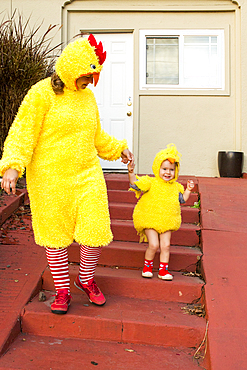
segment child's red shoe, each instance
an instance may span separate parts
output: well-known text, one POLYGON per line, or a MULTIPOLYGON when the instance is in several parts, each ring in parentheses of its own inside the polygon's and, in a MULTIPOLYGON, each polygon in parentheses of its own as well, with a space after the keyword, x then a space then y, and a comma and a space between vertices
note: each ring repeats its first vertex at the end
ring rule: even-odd
POLYGON ((59 314, 66 314, 68 310, 70 303, 71 299, 71 295, 69 293, 68 289, 61 289, 59 290, 58 290, 55 297, 55 301, 51 304, 51 309, 52 313, 59 314))
POLYGON ((168 270, 164 269, 160 269, 158 273, 158 278, 162 279, 163 280, 171 280, 169 281, 173 280, 173 275, 171 274, 170 273, 168 270))
POLYGON ((151 278, 153 277, 153 273, 152 272, 153 268, 153 264, 145 264, 143 269, 142 272, 142 277, 151 278))

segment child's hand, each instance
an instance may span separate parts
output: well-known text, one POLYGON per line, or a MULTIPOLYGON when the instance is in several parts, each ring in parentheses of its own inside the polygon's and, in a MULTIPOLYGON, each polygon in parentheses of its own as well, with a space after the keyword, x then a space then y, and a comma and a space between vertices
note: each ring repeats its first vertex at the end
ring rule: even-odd
POLYGON ((131 161, 128 165, 128 171, 129 173, 133 173, 134 171, 134 169, 135 165, 133 161, 131 161))
POLYGON ((190 191, 192 191, 195 185, 194 184, 193 180, 188 180, 187 183, 187 189, 190 191))

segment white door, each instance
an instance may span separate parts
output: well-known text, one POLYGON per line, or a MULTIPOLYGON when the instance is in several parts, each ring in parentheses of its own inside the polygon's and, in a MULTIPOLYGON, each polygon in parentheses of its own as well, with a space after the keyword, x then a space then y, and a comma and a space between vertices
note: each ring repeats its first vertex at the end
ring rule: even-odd
MULTIPOLYGON (((105 34, 94 34, 97 42, 102 41, 104 50, 106 50, 107 54, 97 86, 91 88, 95 95, 99 110, 102 128, 109 134, 114 136, 118 139, 127 139, 129 150, 132 150, 133 128, 133 40, 133 35, 130 33, 116 33, 112 34, 109 33, 105 34)), ((110 161, 100 160, 102 168, 106 170, 123 170, 128 168, 119 160, 115 161, 110 161)))

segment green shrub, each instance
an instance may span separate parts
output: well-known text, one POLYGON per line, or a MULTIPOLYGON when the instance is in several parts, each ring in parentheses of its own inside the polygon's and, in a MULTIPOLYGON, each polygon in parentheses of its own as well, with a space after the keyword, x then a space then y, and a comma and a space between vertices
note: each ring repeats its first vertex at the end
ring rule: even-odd
POLYGON ((45 34, 39 37, 37 35, 41 27, 41 25, 31 30, 29 23, 30 19, 24 21, 21 15, 18 16, 14 13, 12 17, 7 21, 3 21, 0 25, 0 159, 2 155, 4 142, 17 111, 24 97, 31 86, 40 80, 50 75, 53 71, 56 57, 55 53, 58 49, 60 45, 51 48, 52 37, 50 37, 50 33, 57 26, 49 26, 45 34))

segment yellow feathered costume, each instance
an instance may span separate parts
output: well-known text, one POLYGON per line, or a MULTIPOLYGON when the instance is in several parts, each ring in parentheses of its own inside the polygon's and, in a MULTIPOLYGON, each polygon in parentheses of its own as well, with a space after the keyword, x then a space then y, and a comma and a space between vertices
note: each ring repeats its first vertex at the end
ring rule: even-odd
POLYGON ((87 38, 80 38, 67 46, 58 59, 56 65, 56 71, 65 85, 63 95, 55 95, 51 85, 51 79, 47 78, 37 83, 29 90, 20 107, 5 143, 3 157, 0 163, 0 176, 9 168, 17 169, 20 177, 26 167, 27 184, 32 212, 32 221, 36 244, 52 248, 68 247, 75 239, 78 243, 94 247, 105 246, 112 240, 106 186, 98 157, 109 160, 116 160, 127 147, 126 140, 120 141, 102 131, 97 105, 91 89, 77 90, 76 81, 79 77, 89 74, 99 75, 102 68, 102 60, 87 38))
POLYGON ((176 181, 178 177, 180 156, 174 144, 169 144, 166 149, 160 151, 155 157, 152 168, 155 177, 145 176, 139 177, 137 176, 138 181, 134 184, 141 190, 139 191, 134 190, 138 199, 143 191, 143 194, 135 207, 133 214, 133 218, 134 226, 140 236, 140 242, 144 241, 148 241, 144 231, 146 228, 156 230, 159 234, 168 231, 174 231, 178 230, 181 224, 181 213, 179 199, 179 193, 184 194, 184 187, 176 181), (174 159, 176 163, 175 178, 167 182, 160 178, 159 174, 161 163, 169 158, 174 159))

